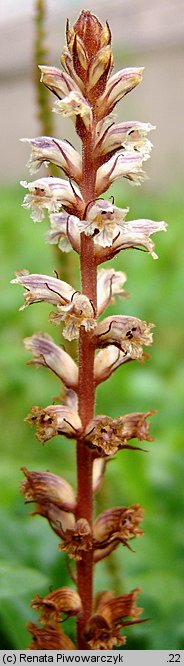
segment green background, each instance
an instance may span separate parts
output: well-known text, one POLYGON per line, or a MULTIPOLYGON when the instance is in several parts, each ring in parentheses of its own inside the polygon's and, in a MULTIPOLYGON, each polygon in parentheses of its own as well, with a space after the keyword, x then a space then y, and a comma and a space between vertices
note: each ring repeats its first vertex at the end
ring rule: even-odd
MULTIPOLYGON (((183 337, 183 243, 182 239, 184 194, 182 190, 161 194, 150 192, 148 184, 139 189, 122 185, 113 189, 117 206, 130 205, 129 219, 143 218, 168 221, 168 232, 156 235, 155 239, 159 260, 155 262, 149 254, 134 250, 124 251, 112 262, 116 269, 127 272, 127 286, 130 296, 126 301, 118 301, 106 312, 128 313, 155 323, 154 344, 150 350, 151 358, 142 366, 135 361, 120 368, 97 392, 96 412, 115 416, 134 411, 159 410, 152 420, 152 433, 156 441, 146 445, 148 453, 121 451, 107 467, 106 477, 95 503, 96 514, 108 507, 140 502, 145 507, 144 536, 134 542, 135 554, 120 546, 113 555, 96 567, 95 590, 112 588, 119 594, 137 587, 141 588, 139 605, 144 607, 144 616, 151 618, 150 622, 127 629, 127 649, 184 649, 183 574, 184 546, 183 514, 184 508, 183 406, 184 390, 183 337)), ((43 367, 37 370, 25 364, 31 355, 23 349, 22 339, 38 331, 48 331, 59 344, 59 329, 48 322, 49 305, 36 304, 22 312, 17 311, 24 301, 21 288, 10 285, 15 269, 26 268, 31 272, 52 273, 54 268, 58 269, 61 277, 65 258, 61 253, 60 262, 54 249, 43 241, 44 232, 48 229, 48 222, 36 225, 30 220, 28 212, 21 208, 22 194, 21 188, 1 188, 1 247, 0 252, 1 274, 1 342, 0 346, 1 366, 0 382, 1 398, 0 533, 0 649, 22 649, 29 644, 30 638, 25 629, 25 621, 37 619, 36 613, 31 610, 30 602, 37 591, 44 596, 53 587, 69 584, 66 557, 59 552, 57 538, 42 517, 29 517, 29 510, 18 491, 22 476, 19 468, 24 465, 31 469, 50 470, 63 476, 75 486, 75 443, 56 437, 43 447, 35 437, 34 432, 24 420, 32 405, 47 406, 60 391, 59 380, 43 367)), ((70 254, 70 271, 78 283, 77 261, 72 267, 70 254)), ((72 634, 72 621, 67 628, 72 634)))

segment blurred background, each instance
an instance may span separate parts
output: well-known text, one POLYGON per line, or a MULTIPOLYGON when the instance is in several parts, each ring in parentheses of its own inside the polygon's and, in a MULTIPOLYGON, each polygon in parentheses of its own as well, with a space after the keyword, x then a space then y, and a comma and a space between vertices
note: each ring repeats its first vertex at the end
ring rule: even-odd
MULTIPOLYGON (((118 594, 141 587, 140 603, 151 622, 127 630, 127 649, 184 649, 184 604, 183 585, 184 533, 183 524, 184 502, 183 409, 184 388, 183 333, 184 310, 183 305, 183 210, 184 206, 183 163, 184 136, 183 129, 184 89, 182 85, 184 60, 184 7, 181 0, 156 0, 152 3, 145 0, 99 1, 87 6, 104 22, 107 18, 112 31, 116 69, 128 66, 145 66, 144 82, 117 107, 118 119, 148 121, 158 126, 152 137, 154 147, 151 159, 145 166, 149 179, 140 189, 119 181, 112 189, 117 205, 130 207, 129 219, 146 218, 168 221, 168 232, 154 237, 160 260, 154 261, 149 254, 136 251, 126 251, 115 260, 115 268, 127 272, 127 286, 130 296, 124 303, 119 302, 107 311, 134 315, 155 323, 154 343, 150 358, 143 367, 134 362, 120 369, 97 390, 97 412, 114 416, 133 411, 159 410, 152 420, 152 431, 155 441, 147 445, 147 453, 123 451, 108 465, 105 480, 96 500, 96 514, 108 507, 140 503, 145 507, 144 537, 135 542, 136 554, 119 547, 112 556, 96 567, 95 590, 113 588, 118 594)), ((26 268, 31 272, 52 273, 54 269, 71 272, 73 284, 78 281, 78 263, 70 254, 68 266, 65 258, 44 242, 44 234, 48 227, 48 222, 35 226, 21 204, 23 196, 18 180, 30 177, 26 165, 28 151, 18 138, 38 136, 42 132, 38 115, 37 93, 35 85, 35 5, 34 0, 4 0, 1 5, 0 26, 1 55, 0 66, 2 122, 0 127, 1 137, 0 184, 1 196, 0 216, 1 232, 0 256, 1 270, 1 369, 0 380, 1 402, 0 529, 0 649, 25 649, 31 640, 24 626, 29 619, 36 621, 36 614, 30 609, 30 602, 35 593, 46 594, 50 588, 70 584, 65 555, 59 554, 57 540, 44 519, 28 517, 29 510, 19 493, 22 466, 59 473, 75 486, 74 444, 56 437, 42 448, 24 419, 33 404, 47 406, 60 391, 59 381, 42 367, 38 370, 27 367, 28 353, 23 349, 22 339, 36 331, 47 331, 60 344, 60 333, 48 321, 49 306, 42 304, 18 313, 23 301, 22 290, 9 284, 16 268, 26 268)), ((59 57, 64 44, 65 21, 68 15, 72 23, 84 5, 74 0, 62 5, 61 0, 47 0, 46 9, 44 61, 59 66, 59 57)), ((59 118, 59 123, 54 114, 54 135, 74 141, 74 132, 69 121, 59 118)), ((68 628, 72 635, 73 628, 71 621, 68 628)))

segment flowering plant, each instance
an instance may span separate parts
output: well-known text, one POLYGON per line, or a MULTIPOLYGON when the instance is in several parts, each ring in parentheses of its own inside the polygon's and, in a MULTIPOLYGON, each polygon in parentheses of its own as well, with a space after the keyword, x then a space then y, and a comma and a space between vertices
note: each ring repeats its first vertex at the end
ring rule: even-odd
POLYGON ((113 198, 103 199, 104 193, 116 179, 122 177, 137 185, 147 178, 142 166, 150 155, 152 145, 147 135, 155 128, 150 124, 136 121, 116 123, 111 113, 118 102, 142 81, 143 68, 126 68, 112 75, 113 61, 111 46, 111 35, 108 23, 103 27, 97 17, 83 10, 73 27, 66 26, 66 45, 61 56, 62 70, 49 66, 40 66, 42 83, 57 97, 53 111, 71 118, 82 146, 81 155, 68 141, 46 136, 23 140, 29 143, 32 150, 28 165, 33 175, 43 163, 46 167, 51 163, 60 167, 68 179, 46 176, 30 182, 22 181, 22 185, 28 190, 23 202, 24 208, 30 208, 32 220, 40 222, 43 218, 45 209, 49 212, 50 227, 46 239, 66 253, 72 249, 80 256, 81 291, 59 278, 41 274, 31 274, 26 270, 18 271, 13 282, 21 285, 26 289, 23 308, 35 302, 46 301, 57 309, 49 315, 51 323, 64 324, 62 334, 68 340, 78 339, 78 364, 45 333, 36 333, 25 341, 25 348, 33 353, 32 363, 50 368, 65 385, 65 396, 62 402, 44 407, 34 406, 26 420, 36 426, 36 435, 39 441, 45 443, 57 434, 77 441, 77 495, 65 479, 53 473, 23 470, 25 477, 21 487, 26 501, 36 503, 35 513, 45 517, 60 540, 59 548, 75 561, 77 589, 62 587, 42 598, 37 594, 31 605, 40 612, 40 627, 31 622, 27 627, 33 637, 30 649, 109 649, 125 644, 126 636, 120 632, 124 626, 145 621, 139 618, 142 609, 136 608, 136 599, 139 589, 115 597, 112 592, 106 591, 93 598, 93 571, 98 562, 109 555, 120 544, 131 550, 130 542, 142 534, 143 508, 138 504, 107 509, 93 520, 93 498, 103 479, 107 463, 118 450, 141 448, 130 443, 132 439, 151 441, 147 418, 155 412, 125 414, 114 419, 107 416, 94 414, 96 387, 103 382, 121 365, 134 360, 141 361, 145 358, 144 346, 152 344, 152 325, 136 317, 122 314, 109 316, 99 321, 99 317, 116 296, 125 297, 126 274, 111 267, 97 269, 102 263, 111 259, 124 249, 142 247, 157 259, 152 238, 157 231, 166 230, 166 223, 145 219, 126 221, 127 209, 117 208, 113 198), (75 645, 65 634, 61 625, 63 613, 67 616, 76 615, 77 625, 77 636, 75 645))

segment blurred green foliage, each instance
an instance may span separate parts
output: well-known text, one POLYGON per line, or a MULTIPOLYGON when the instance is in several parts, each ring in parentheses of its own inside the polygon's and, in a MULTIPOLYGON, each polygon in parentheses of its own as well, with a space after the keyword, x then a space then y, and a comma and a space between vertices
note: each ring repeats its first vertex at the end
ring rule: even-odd
MULTIPOLYGON (((128 505, 139 501, 145 508, 145 536, 135 542, 136 554, 120 547, 113 555, 96 567, 95 586, 97 590, 111 587, 118 593, 141 587, 140 605, 145 607, 144 616, 152 619, 149 623, 127 629, 127 649, 184 649, 183 573, 184 545, 183 515, 184 509, 183 402, 184 395, 183 334, 183 250, 182 237, 184 196, 182 191, 166 195, 150 194, 147 185, 140 189, 124 187, 124 199, 119 188, 113 188, 118 206, 130 205, 130 219, 149 217, 156 220, 164 219, 169 223, 168 233, 155 236, 159 260, 155 261, 146 253, 127 250, 113 261, 116 268, 127 271, 127 286, 130 296, 125 302, 118 301, 107 312, 129 313, 155 323, 154 345, 144 366, 134 362, 120 369, 97 390, 97 412, 114 416, 133 411, 155 409, 159 411, 152 419, 152 433, 156 441, 146 445, 148 453, 122 451, 107 467, 106 478, 96 500, 95 510, 99 512, 110 506, 128 505)), ((19 468, 24 465, 31 469, 49 470, 62 475, 75 486, 75 461, 74 444, 60 438, 55 438, 42 447, 35 438, 33 430, 23 421, 33 404, 47 406, 60 391, 59 381, 44 368, 38 370, 25 366, 29 356, 22 346, 22 339, 36 331, 48 331, 60 344, 60 331, 48 322, 49 306, 44 304, 34 305, 19 314, 18 309, 23 303, 22 289, 9 284, 16 268, 26 268, 31 272, 52 273, 56 268, 62 277, 62 254, 59 267, 57 253, 43 241, 44 230, 48 229, 48 223, 34 225, 26 211, 21 208, 22 193, 18 188, 1 189, 1 247, 0 251, 1 271, 1 343, 0 347, 1 367, 0 381, 1 401, 0 530, 0 649, 22 649, 31 642, 25 628, 26 621, 37 618, 28 605, 35 593, 45 594, 51 588, 70 583, 65 556, 58 552, 58 539, 41 517, 28 517, 29 507, 25 506, 18 489, 22 476, 19 468)))

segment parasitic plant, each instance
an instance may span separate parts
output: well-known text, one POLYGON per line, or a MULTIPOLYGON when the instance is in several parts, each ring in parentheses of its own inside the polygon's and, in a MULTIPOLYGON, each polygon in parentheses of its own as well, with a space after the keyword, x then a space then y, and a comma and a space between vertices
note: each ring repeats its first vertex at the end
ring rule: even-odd
POLYGON ((150 441, 148 417, 155 412, 125 414, 115 419, 94 413, 96 387, 107 379, 120 365, 135 360, 142 361, 146 355, 143 348, 152 344, 152 326, 139 318, 123 314, 97 319, 116 296, 124 297, 125 272, 99 266, 127 248, 144 248, 156 260, 152 235, 167 228, 165 223, 148 219, 126 220, 127 210, 116 207, 113 197, 105 199, 103 194, 117 178, 125 178, 134 184, 139 184, 147 178, 141 164, 149 158, 152 146, 147 134, 155 128, 149 123, 134 121, 117 123, 112 113, 117 103, 142 81, 143 67, 130 67, 113 74, 113 57, 111 47, 111 35, 108 23, 103 27, 97 17, 87 10, 82 12, 73 27, 66 26, 66 44, 61 55, 62 70, 48 65, 40 66, 41 81, 56 97, 54 111, 72 119, 81 144, 81 154, 66 140, 45 136, 23 140, 29 143, 32 151, 28 164, 32 174, 42 165, 54 164, 62 170, 67 178, 45 176, 22 184, 28 191, 24 198, 23 207, 31 209, 31 216, 34 222, 43 220, 46 208, 49 214, 50 227, 46 239, 65 253, 73 249, 80 257, 81 291, 59 278, 43 274, 31 274, 26 270, 18 271, 13 282, 26 288, 24 307, 36 302, 45 301, 56 307, 50 315, 50 322, 62 325, 62 335, 68 340, 78 339, 78 363, 46 333, 36 333, 25 341, 25 346, 33 355, 32 363, 50 368, 66 387, 62 402, 44 407, 34 406, 26 420, 36 427, 36 437, 43 443, 58 434, 76 440, 77 456, 77 495, 65 479, 52 473, 23 470, 25 477, 21 487, 26 501, 36 503, 35 512, 47 519, 60 540, 59 548, 75 561, 76 573, 73 577, 78 588, 60 587, 43 598, 35 596, 31 606, 40 612, 40 624, 28 623, 28 629, 32 636, 31 649, 109 649, 125 644, 124 626, 144 621, 139 618, 142 609, 136 608, 136 599, 139 589, 115 597, 111 591, 102 592, 93 598, 93 568, 120 544, 131 549, 130 541, 142 534, 143 510, 139 504, 123 507, 108 508, 93 520, 93 497, 102 480, 107 463, 116 452, 125 449, 140 449, 132 444, 133 439, 150 441), (64 632, 61 625, 63 612, 65 617, 76 615, 77 628, 75 645, 64 632))

